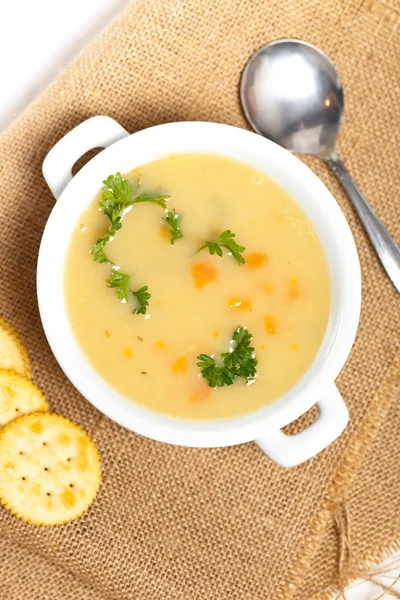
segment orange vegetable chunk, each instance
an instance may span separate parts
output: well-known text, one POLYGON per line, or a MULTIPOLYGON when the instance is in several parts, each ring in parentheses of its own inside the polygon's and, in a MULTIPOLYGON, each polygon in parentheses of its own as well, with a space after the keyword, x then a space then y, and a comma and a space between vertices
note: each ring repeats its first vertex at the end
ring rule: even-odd
POLYGON ((243 299, 237 297, 233 297, 228 300, 228 304, 230 308, 233 308, 239 310, 243 310, 250 309, 253 303, 249 300, 243 299))
POLYGON ((290 281, 289 284, 290 288, 289 292, 289 296, 291 299, 295 299, 299 297, 300 293, 300 291, 298 287, 298 282, 297 278, 293 277, 290 281))
POLYGON ((269 336, 270 335, 275 335, 276 333, 276 326, 273 317, 268 315, 264 317, 264 322, 266 330, 269 336))
POLYGON ((170 233, 167 228, 163 225, 162 225, 160 229, 160 233, 161 237, 166 238, 168 238, 170 235, 170 233))
POLYGON ((211 389, 205 382, 200 384, 199 384, 197 388, 194 389, 190 395, 190 400, 193 402, 201 402, 206 400, 209 399, 212 391, 212 387, 211 389))
POLYGON ((264 292, 266 292, 269 296, 272 292, 273 288, 271 284, 269 283, 265 283, 267 284, 263 284, 263 288, 264 292))
POLYGON ((186 356, 180 356, 174 363, 172 367, 172 371, 176 374, 183 373, 187 373, 188 371, 188 361, 186 356))
POLYGON ((246 263, 249 268, 254 270, 259 268, 263 266, 268 262, 267 258, 265 254, 260 252, 256 252, 249 254, 246 258, 246 263))
POLYGON ((197 263, 193 265, 192 269, 192 273, 194 277, 195 281, 196 287, 201 288, 209 283, 217 277, 217 271, 215 267, 209 263, 206 262, 202 263, 197 263))

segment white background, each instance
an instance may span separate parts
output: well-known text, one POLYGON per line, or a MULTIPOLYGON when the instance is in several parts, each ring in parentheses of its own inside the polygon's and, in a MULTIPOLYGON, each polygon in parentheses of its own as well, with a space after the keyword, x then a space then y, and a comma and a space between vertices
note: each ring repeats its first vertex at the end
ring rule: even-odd
MULTIPOLYGON (((0 0, 0 21, 1 25, 0 48, 0 131, 4 130, 20 113, 68 64, 84 45, 100 32, 103 28, 130 0, 0 0)), ((380 596, 381 589, 368 582, 358 582, 346 594, 346 600, 373 600, 380 596)), ((379 579, 387 586, 391 585, 393 579, 386 574, 379 579)), ((390 571, 392 576, 400 573, 400 555, 395 561, 399 566, 390 571)), ((394 598, 386 594, 384 599, 394 598)), ((400 593, 400 583, 396 588, 400 593)))
POLYGON ((128 4, 129 0, 0 0, 0 132, 4 129, 68 64, 84 45, 100 32, 103 27, 128 4))

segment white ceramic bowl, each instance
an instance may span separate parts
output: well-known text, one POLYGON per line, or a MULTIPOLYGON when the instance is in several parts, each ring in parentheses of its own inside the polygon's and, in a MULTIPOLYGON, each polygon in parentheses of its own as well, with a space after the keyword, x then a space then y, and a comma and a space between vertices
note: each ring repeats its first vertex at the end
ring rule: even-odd
POLYGON ((253 133, 226 125, 204 122, 183 122, 160 125, 129 135, 116 121, 104 116, 98 116, 85 121, 70 132, 53 147, 43 163, 44 176, 57 201, 45 228, 39 253, 37 277, 38 300, 43 326, 52 351, 67 376, 84 397, 110 418, 131 430, 156 440, 181 445, 200 447, 228 446, 255 440, 259 447, 276 463, 287 467, 298 464, 315 455, 339 436, 348 422, 348 410, 334 383, 347 358, 354 340, 359 318, 361 291, 360 268, 355 244, 347 223, 337 203, 322 182, 298 159, 277 145, 253 133), (181 152, 201 152, 214 153, 242 161, 264 172, 282 185, 301 205, 314 225, 322 241, 328 260, 332 286, 332 307, 327 331, 317 356, 301 380, 288 392, 272 404, 242 417, 206 422, 187 420, 165 416, 145 409, 117 392, 93 368, 74 337, 67 317, 64 294, 64 261, 70 237, 80 215, 99 189, 102 181, 110 173, 118 171, 125 172, 165 154, 175 154, 181 152), (319 417, 312 425, 297 435, 287 437, 280 429, 315 405, 319 407, 319 417), (72 178, 71 169, 75 162, 88 150, 96 147, 106 148, 72 178))

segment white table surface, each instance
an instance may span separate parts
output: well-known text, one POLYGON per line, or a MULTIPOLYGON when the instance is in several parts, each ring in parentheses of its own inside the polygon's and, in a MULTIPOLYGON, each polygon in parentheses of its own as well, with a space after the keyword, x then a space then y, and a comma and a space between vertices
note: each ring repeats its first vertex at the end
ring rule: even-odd
MULTIPOLYGON (((100 32, 114 16, 127 4, 130 0, 0 0, 0 21, 1 25, 0 48, 0 131, 4 130, 23 110, 68 64, 84 45, 100 32)), ((375 600, 382 592, 381 588, 363 580, 355 584, 346 592, 346 600, 375 600)), ((395 559, 398 566, 389 573, 393 578, 400 574, 400 554, 395 559)), ((387 587, 393 580, 387 574, 379 578, 387 587)), ((400 594, 400 582, 395 588, 400 594)), ((391 564, 394 559, 389 559, 386 564, 391 564)), ((385 594, 385 600, 393 597, 385 594)))

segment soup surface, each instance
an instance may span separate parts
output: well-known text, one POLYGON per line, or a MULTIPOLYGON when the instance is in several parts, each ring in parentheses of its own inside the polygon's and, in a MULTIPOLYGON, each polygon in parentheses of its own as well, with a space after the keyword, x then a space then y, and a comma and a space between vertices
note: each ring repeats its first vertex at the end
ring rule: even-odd
POLYGON ((139 167, 123 177, 130 182, 141 181, 138 193, 149 192, 169 195, 165 209, 153 202, 135 203, 122 217, 122 227, 103 249, 112 264, 94 262, 92 246, 108 229, 110 221, 99 206, 102 196, 101 190, 81 216, 70 241, 65 268, 65 290, 67 310, 72 329, 81 347, 94 367, 110 385, 137 403, 155 411, 178 417, 196 419, 220 419, 251 412, 273 401, 291 388, 306 371, 318 351, 327 326, 330 307, 330 281, 324 249, 305 213, 286 191, 264 174, 246 165, 217 155, 199 154, 183 154, 159 159, 139 167), (257 361, 255 378, 233 377, 233 384, 212 388, 196 364, 201 353, 215 358, 216 365, 223 369, 221 353, 236 349, 231 340, 238 327, 248 328, 257 361), (150 296, 145 314, 132 313, 140 305, 139 298, 128 291, 128 302, 118 299, 118 289, 106 285, 111 273, 130 274, 129 287, 133 292, 147 285, 150 296), (236 234, 235 241, 246 249, 239 254, 247 263, 242 264, 220 244, 223 255, 211 254, 209 246, 195 253, 207 241, 213 241, 227 229, 236 234), (161 219, 174 209, 181 218, 180 227, 183 236, 171 243, 171 233, 161 219))

